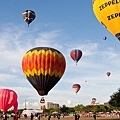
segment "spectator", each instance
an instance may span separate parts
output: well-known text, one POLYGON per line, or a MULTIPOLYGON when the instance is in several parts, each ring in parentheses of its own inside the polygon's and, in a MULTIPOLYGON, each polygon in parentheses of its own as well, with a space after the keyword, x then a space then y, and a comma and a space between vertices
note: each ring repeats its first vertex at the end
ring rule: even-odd
POLYGON ((81 119, 80 118, 80 115, 78 113, 77 115, 77 120, 81 119))
POLYGON ((34 116, 33 113, 31 113, 30 120, 33 120, 34 116))
POLYGON ((51 116, 49 114, 48 119, 49 120, 50 120, 51 116))
POLYGON ((3 116, 3 120, 7 120, 7 115, 6 112, 3 116))
POLYGON ((93 119, 96 120, 96 113, 93 114, 93 119))
POLYGON ((77 120, 77 114, 75 113, 74 117, 75 119, 73 120, 77 120))

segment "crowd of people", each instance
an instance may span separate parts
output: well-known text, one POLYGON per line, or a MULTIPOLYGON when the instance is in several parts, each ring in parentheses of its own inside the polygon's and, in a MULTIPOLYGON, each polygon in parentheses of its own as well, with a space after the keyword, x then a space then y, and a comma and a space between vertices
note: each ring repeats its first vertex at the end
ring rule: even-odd
MULTIPOLYGON (((15 113, 13 117, 12 115, 13 119, 14 120, 19 120, 17 119, 21 117, 20 116, 17 112, 16 115, 15 113)), ((7 120, 9 118, 6 113, 4 115, 3 113, 3 117, 2 115, 3 120, 7 120)))
MULTIPOLYGON (((120 112, 104 112, 106 113, 100 112, 86 112, 88 113, 84 112, 78 112, 72 115, 73 119, 74 120, 79 120, 83 118, 84 117, 91 117, 94 119, 92 120, 97 120, 97 118, 102 117, 116 118, 120 118, 120 112)), ((10 116, 14 119, 12 120, 21 120, 18 118, 22 117, 21 118, 25 117, 23 118, 28 118, 30 120, 44 120, 42 119, 46 118, 46 120, 51 120, 52 117, 52 119, 55 118, 56 119, 57 118, 59 120, 62 118, 66 117, 70 117, 70 115, 68 116, 63 115, 65 114, 47 114, 49 115, 45 114, 38 114, 40 113, 35 114, 31 113, 30 116, 27 116, 27 114, 24 114, 24 116, 21 115, 21 116, 17 113, 17 114, 12 115, 14 116, 10 116)), ((6 113, 4 114, 3 114, 1 118, 3 119, 1 120, 8 120, 9 117, 8 117, 6 113)))
MULTIPOLYGON (((60 114, 54 115, 46 115, 37 114, 33 115, 31 112, 30 119, 31 120, 35 119, 34 118, 38 120, 40 120, 43 116, 48 118, 48 120, 51 120, 51 117, 53 116, 53 118, 58 118, 56 119, 60 120, 60 116, 62 116, 60 114)), ((63 115, 63 117, 64 117, 64 116, 63 115)))

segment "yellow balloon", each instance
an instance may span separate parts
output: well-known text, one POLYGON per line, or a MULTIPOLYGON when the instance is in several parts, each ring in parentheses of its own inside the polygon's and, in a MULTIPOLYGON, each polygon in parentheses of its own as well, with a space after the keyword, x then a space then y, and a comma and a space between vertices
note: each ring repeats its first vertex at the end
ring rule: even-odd
POLYGON ((120 42, 120 0, 92 0, 93 6, 93 11, 99 22, 110 32, 115 36, 117 37, 120 42))

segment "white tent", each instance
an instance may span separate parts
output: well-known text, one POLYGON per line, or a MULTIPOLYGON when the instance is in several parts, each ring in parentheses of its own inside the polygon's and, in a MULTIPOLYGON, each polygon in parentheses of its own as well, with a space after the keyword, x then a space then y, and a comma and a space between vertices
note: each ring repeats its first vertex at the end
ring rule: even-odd
POLYGON ((36 114, 39 113, 43 113, 43 110, 23 110, 22 115, 23 116, 26 114, 28 116, 32 115, 31 114, 32 112, 34 116, 36 114))

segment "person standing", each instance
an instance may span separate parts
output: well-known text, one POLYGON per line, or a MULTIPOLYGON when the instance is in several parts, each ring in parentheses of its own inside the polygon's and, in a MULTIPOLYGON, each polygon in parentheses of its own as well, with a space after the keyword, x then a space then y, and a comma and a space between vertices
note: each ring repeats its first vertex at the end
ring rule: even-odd
POLYGON ((3 120, 7 120, 7 115, 6 112, 3 116, 3 120))
POLYGON ((96 113, 93 114, 93 119, 96 120, 96 113))
POLYGON ((77 115, 77 120, 81 119, 80 118, 80 115, 78 113, 77 115))
POLYGON ((34 116, 33 113, 31 113, 30 120, 33 120, 34 116))
POLYGON ((15 120, 18 120, 18 116, 19 118, 18 114, 19 113, 15 114, 15 120))
POLYGON ((40 120, 40 115, 38 115, 38 120, 40 120))
POLYGON ((48 120, 50 120, 51 116, 50 114, 48 117, 48 120))
POLYGON ((74 116, 75 120, 77 120, 77 116, 76 112, 74 116))
POLYGON ((57 115, 58 120, 60 120, 60 115, 57 115))

